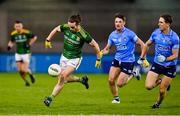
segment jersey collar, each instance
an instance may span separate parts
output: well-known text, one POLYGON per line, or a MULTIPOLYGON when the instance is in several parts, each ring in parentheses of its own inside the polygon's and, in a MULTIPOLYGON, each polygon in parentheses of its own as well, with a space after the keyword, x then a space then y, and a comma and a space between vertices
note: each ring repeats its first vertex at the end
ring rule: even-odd
MULTIPOLYGON (((126 28, 124 27, 120 33, 124 32, 126 28)), ((117 30, 116 28, 116 33, 119 33, 117 30)))
POLYGON ((168 34, 165 34, 161 31, 162 34, 171 36, 173 33, 172 29, 170 27, 170 30, 168 34))

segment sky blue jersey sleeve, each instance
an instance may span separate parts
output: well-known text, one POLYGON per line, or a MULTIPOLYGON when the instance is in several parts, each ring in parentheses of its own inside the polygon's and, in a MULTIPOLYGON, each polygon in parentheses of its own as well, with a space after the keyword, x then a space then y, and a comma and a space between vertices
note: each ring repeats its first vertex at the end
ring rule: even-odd
POLYGON ((149 40, 152 42, 156 41, 155 40, 156 33, 154 31, 151 35, 149 40))
POLYGON ((134 43, 135 42, 136 43, 138 39, 138 37, 132 30, 130 35, 134 43))
POLYGON ((172 48, 175 49, 179 49, 179 38, 177 34, 175 34, 173 38, 174 38, 173 44, 172 48))
POLYGON ((108 40, 108 44, 111 45, 113 44, 113 40, 112 42, 113 37, 112 32, 109 36, 108 40))

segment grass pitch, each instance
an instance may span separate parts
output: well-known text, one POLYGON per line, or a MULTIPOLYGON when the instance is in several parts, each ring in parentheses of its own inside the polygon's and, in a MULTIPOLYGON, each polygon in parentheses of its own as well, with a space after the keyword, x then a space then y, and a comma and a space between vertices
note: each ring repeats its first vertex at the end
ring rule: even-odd
MULTIPOLYGON (((90 88, 87 90, 81 83, 76 83, 66 84, 64 88, 60 94, 55 98, 50 107, 46 107, 43 103, 44 97, 50 95, 53 88, 56 83, 57 79, 49 76, 46 74, 36 74, 37 81, 29 87, 25 87, 23 82, 18 73, 9 73, 11 74, 4 73, 0 73, 0 115, 106 115, 167 115, 180 115, 180 91, 180 74, 175 78, 172 83, 171 90, 167 94, 167 96, 162 104, 160 109, 151 109, 151 105, 155 102, 159 89, 158 87, 150 91, 146 90, 144 86, 145 75, 143 75, 142 80, 138 82, 134 77, 130 83, 119 90, 119 95, 121 100, 121 104, 111 104, 112 96, 110 92, 107 80, 108 76, 107 74, 88 74, 89 78, 90 88)), ((77 74, 77 76, 84 76, 81 74, 77 74)))

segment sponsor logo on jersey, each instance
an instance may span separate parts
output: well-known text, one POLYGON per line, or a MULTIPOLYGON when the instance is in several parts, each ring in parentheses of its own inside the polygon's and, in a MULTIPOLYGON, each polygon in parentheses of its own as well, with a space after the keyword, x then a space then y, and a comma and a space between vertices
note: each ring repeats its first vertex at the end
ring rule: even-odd
POLYGON ((166 46, 160 45, 158 43, 157 48, 158 46, 158 50, 163 51, 169 51, 170 50, 170 46, 166 46))
POLYGON ((128 47, 124 44, 118 44, 117 46, 117 50, 126 50, 127 48, 128 47))

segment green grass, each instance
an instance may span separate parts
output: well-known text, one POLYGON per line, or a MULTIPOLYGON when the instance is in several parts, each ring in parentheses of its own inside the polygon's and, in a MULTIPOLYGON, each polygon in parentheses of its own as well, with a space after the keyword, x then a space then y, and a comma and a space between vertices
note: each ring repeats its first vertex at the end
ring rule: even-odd
MULTIPOLYGON (((49 95, 53 88, 56 83, 57 78, 50 77, 46 74, 36 74, 37 82, 30 87, 25 87, 23 82, 21 78, 19 77, 18 73, 9 73, 11 74, 4 73, 0 73, 0 115, 4 115, 6 114, 13 115, 17 114, 18 115, 68 115, 66 114, 73 115, 88 115, 93 114, 98 115, 102 115, 106 114, 111 115, 148 115, 146 114, 155 115, 180 115, 180 97, 179 99, 180 94, 179 89, 180 91, 180 74, 173 80, 171 90, 167 94, 167 96, 162 104, 160 109, 153 110, 150 106, 155 102, 158 92, 158 88, 148 91, 144 88, 144 84, 145 74, 140 82, 135 79, 133 79, 130 83, 119 90, 119 95, 121 100, 121 104, 111 104, 112 96, 110 92, 107 80, 108 75, 104 74, 98 74, 100 75, 93 74, 89 74, 90 80, 90 87, 87 91, 84 86, 79 83, 66 84, 63 90, 54 100, 50 107, 46 107, 43 103, 44 97, 49 95)), ((78 76, 82 76, 80 73, 78 76)))

